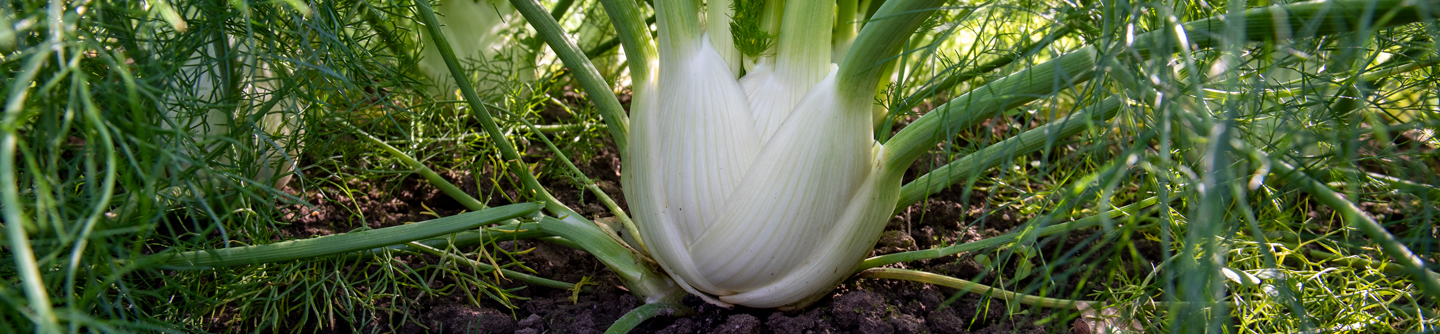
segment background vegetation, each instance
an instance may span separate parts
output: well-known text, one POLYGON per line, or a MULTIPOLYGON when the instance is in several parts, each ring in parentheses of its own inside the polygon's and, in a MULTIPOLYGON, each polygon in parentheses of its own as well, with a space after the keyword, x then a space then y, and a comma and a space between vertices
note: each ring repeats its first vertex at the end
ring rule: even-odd
MULTIPOLYGON (((363 208, 366 198, 403 198, 419 180, 447 180, 488 208, 532 200, 494 144, 502 139, 518 146, 526 166, 567 203, 602 218, 609 209, 591 190, 622 196, 593 173, 557 163, 559 156, 584 162, 616 154, 598 114, 546 46, 520 25, 507 31, 517 52, 465 62, 504 138, 489 135, 454 91, 438 90, 416 65, 425 44, 412 0, 277 1, 15 1, 0 5, 0 61, 5 112, 0 122, 0 202, 5 234, 0 269, 0 328, 42 331, 230 331, 364 328, 376 318, 402 324, 420 294, 462 294, 472 302, 514 305, 513 290, 502 287, 494 267, 524 272, 524 264, 482 232, 519 228, 526 218, 483 229, 474 240, 441 239, 302 259, 255 259, 207 268, 177 265, 168 255, 361 231, 459 214, 466 201, 439 211, 413 202, 393 211, 363 208), (335 213, 321 225, 295 226, 305 215, 335 213), (451 277, 455 285, 431 286, 438 276, 451 277)), ((982 213, 959 225, 982 231, 1001 212, 1020 214, 1019 233, 1135 203, 1153 203, 1079 234, 1022 233, 1019 241, 960 254, 988 266, 996 287, 1036 296, 1104 302, 1145 331, 1262 332, 1426 332, 1437 327, 1435 273, 1440 163, 1437 26, 1433 15, 1394 27, 1396 1, 1343 9, 1315 20, 1183 36, 1180 24, 1280 3, 1180 1, 1127 3, 1020 1, 950 2, 911 40, 876 103, 887 111, 877 139, 969 91, 1088 46, 1096 46, 1095 78, 1070 88, 1068 77, 1054 76, 1054 92, 982 117, 968 127, 941 130, 950 139, 926 152, 906 182, 931 174, 947 182, 907 184, 906 194, 932 194, 951 184, 982 213), (1043 133, 1029 142, 1005 141, 1088 106, 1113 103, 1113 115, 1074 120, 1076 134, 1043 133), (1407 248, 1429 271, 1409 270, 1385 248, 1407 248), (1132 261, 1146 244, 1158 244, 1163 262, 1132 261)), ((602 10, 595 1, 544 1, 623 97, 628 80, 602 10)), ((531 288, 572 287, 574 283, 536 280, 531 288)), ((901 200, 926 213, 925 195, 901 200)))

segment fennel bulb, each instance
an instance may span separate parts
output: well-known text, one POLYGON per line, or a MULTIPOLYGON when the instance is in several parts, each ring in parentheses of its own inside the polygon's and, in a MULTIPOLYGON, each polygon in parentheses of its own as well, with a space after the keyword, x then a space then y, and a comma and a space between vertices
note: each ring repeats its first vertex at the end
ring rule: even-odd
MULTIPOLYGON (((436 10, 441 27, 455 54, 463 63, 480 64, 482 72, 475 87, 478 91, 485 92, 500 87, 502 80, 509 80, 506 76, 514 74, 521 82, 533 82, 536 78, 533 64, 535 60, 511 39, 514 31, 529 29, 522 17, 508 1, 496 0, 442 0, 436 10), (508 61, 493 61, 498 56, 509 57, 508 61)), ((433 36, 425 29, 416 29, 422 32, 424 44, 418 68, 434 81, 432 87, 434 93, 452 94, 457 87, 433 40, 433 36)))
MULTIPOLYGON (((304 105, 292 99, 276 96, 276 72, 285 70, 258 59, 251 50, 254 40, 242 41, 233 36, 217 33, 206 36, 195 32, 176 32, 175 38, 200 38, 209 40, 200 49, 194 50, 168 82, 172 90, 165 96, 166 108, 160 126, 165 129, 177 129, 189 134, 190 139, 181 141, 180 145, 188 160, 203 163, 212 161, 223 166, 235 166, 241 176, 278 188, 283 187, 288 183, 298 162, 299 149, 289 139, 297 133, 304 105), (221 150, 217 160, 208 160, 216 150, 221 150), (250 144, 245 147, 228 147, 228 143, 250 144), (269 103, 270 109, 259 110, 269 103)), ((194 22, 201 17, 194 7, 186 11, 185 20, 194 22)))
POLYGON ((715 304, 769 308, 802 306, 821 297, 848 276, 876 242, 898 199, 901 170, 883 164, 884 147, 871 138, 873 94, 842 94, 845 78, 839 78, 832 62, 831 31, 834 1, 791 1, 786 4, 773 55, 764 56, 742 77, 737 77, 742 61, 729 42, 711 30, 726 28, 729 14, 716 8, 729 8, 728 1, 713 1, 704 29, 691 1, 656 0, 659 58, 645 77, 635 78, 631 136, 621 182, 648 252, 683 288, 715 304))

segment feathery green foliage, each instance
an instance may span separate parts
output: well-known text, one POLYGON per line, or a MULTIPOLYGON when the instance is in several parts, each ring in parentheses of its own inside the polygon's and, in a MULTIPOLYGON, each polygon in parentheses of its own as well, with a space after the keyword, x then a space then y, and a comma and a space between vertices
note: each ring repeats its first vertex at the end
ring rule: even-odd
MULTIPOLYGON (((632 132, 621 97, 658 70, 642 67, 658 57, 648 1, 513 1, 530 25, 554 24, 530 34, 512 29, 511 51, 488 59, 457 57, 442 70, 473 91, 458 97, 437 94, 417 64, 427 43, 421 2, 401 0, 275 1, 29 1, 0 4, 0 94, 6 94, 0 125, 0 328, 41 332, 393 330, 410 321, 423 296, 462 296, 466 302, 514 307, 520 300, 500 276, 527 282, 527 289, 574 288, 574 284, 534 276, 501 241, 539 238, 591 251, 650 303, 627 316, 617 331, 685 306, 650 252, 620 202, 572 163, 626 148, 632 132), (419 215, 397 218, 355 204, 405 192, 421 178, 434 184, 472 213, 418 208, 419 215), (543 202, 543 212, 518 214, 496 226, 473 228, 461 221, 508 203, 543 202), (297 259, 263 253, 296 245, 344 252, 297 259), (571 210, 594 202, 618 219, 604 228, 571 210), (174 266, 175 255, 219 261, 227 266, 206 269, 174 266), (367 244, 376 234, 448 225, 444 229, 367 244), (565 191, 568 204, 544 194, 565 191)), ((1144 332, 1424 332, 1436 329, 1440 154, 1440 80, 1436 1, 1348 0, 1297 3, 1248 2, 840 1, 831 45, 841 73, 874 74, 846 91, 872 103, 874 140, 887 146, 883 162, 905 167, 895 215, 911 215, 944 205, 960 205, 974 214, 950 223, 956 231, 983 231, 1005 223, 994 237, 863 259, 857 279, 907 279, 944 284, 1015 302, 1006 312, 1049 315, 1047 327, 1094 319, 1079 303, 1136 322, 1144 332), (976 277, 946 277, 891 268, 902 262, 966 262, 980 255, 990 264, 976 277)), ((728 17, 732 44, 748 60, 776 56, 782 39, 772 1, 735 1, 728 17)))

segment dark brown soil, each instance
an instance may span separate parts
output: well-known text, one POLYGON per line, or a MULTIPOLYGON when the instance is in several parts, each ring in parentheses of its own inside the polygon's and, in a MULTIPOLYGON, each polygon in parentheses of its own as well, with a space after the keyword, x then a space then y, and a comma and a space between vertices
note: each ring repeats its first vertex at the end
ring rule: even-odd
MULTIPOLYGON (((649 320, 636 329, 634 333, 1045 333, 1048 327, 1034 324, 1036 320, 1049 316, 1048 312, 1026 315, 1009 315, 1003 302, 986 300, 979 295, 965 294, 946 304, 946 299, 954 296, 955 290, 910 282, 871 280, 853 280, 843 285, 830 296, 803 310, 787 312, 740 307, 725 309, 708 304, 693 296, 684 301, 697 312, 686 317, 663 317, 649 320)), ((510 310, 488 300, 478 306, 468 303, 462 295, 422 297, 419 308, 410 310, 413 320, 397 324, 381 321, 369 325, 367 330, 388 331, 392 328, 402 333, 442 332, 447 333, 601 333, 628 311, 641 305, 640 300, 623 290, 619 281, 592 257, 583 252, 542 242, 520 241, 518 247, 536 247, 523 260, 542 276, 573 282, 587 276, 598 284, 591 291, 583 294, 572 304, 570 291, 533 287, 521 290, 516 294, 531 299, 517 302, 518 309, 510 310)), ((978 266, 969 261, 961 271, 979 272, 978 266)), ((388 319, 400 319, 392 314, 388 319)))
MULTIPOLYGON (((1024 333, 1069 332, 1074 316, 1066 312, 1015 305, 973 294, 960 294, 954 289, 903 281, 852 278, 819 302, 803 310, 786 312, 738 307, 729 310, 709 305, 692 296, 685 301, 697 314, 681 317, 658 317, 637 327, 636 333, 1024 333)), ((461 292, 432 297, 416 290, 417 301, 400 314, 379 314, 371 323, 359 325, 367 331, 413 333, 599 333, 641 302, 624 290, 617 278, 586 252, 537 241, 521 240, 504 242, 500 246, 514 250, 534 249, 517 258, 542 277, 574 283, 587 278, 596 284, 572 303, 570 291, 528 286, 514 293, 529 300, 514 300, 514 310, 486 298, 476 305, 461 292)), ((282 234, 295 238, 344 232, 359 227, 360 220, 375 228, 432 218, 426 212, 447 215, 461 212, 463 208, 417 176, 409 176, 397 187, 385 188, 353 180, 335 180, 297 195, 311 204, 285 206, 291 224, 282 234), (346 192, 335 185, 346 184, 346 192)), ((948 190, 903 211, 892 219, 875 249, 875 255, 937 247, 999 235, 1029 219, 1011 209, 988 207, 987 194, 948 190)), ((967 254, 898 265, 995 285, 995 274, 988 273, 967 254)), ((620 159, 608 148, 576 164, 623 206, 625 201, 619 187, 620 159)), ((611 215, 590 196, 564 180, 542 179, 557 197, 587 217, 600 218, 611 215)), ((1082 257, 1093 231, 1042 240, 1041 248, 1047 257, 1079 249, 1082 257)), ((1049 277, 1048 295, 1084 299, 1086 292, 1074 291, 1076 278, 1049 277)), ((441 175, 475 195, 475 177, 464 172, 441 171, 441 175)), ((1157 245, 1134 242, 1142 261, 1159 258, 1157 245)), ((1064 265, 1052 269, 1055 273, 1089 270, 1081 265, 1064 265)), ((1023 289, 1032 279, 1007 282, 1007 289, 1023 289)), ((433 263, 439 259, 412 256, 403 262, 433 263)), ((536 163, 550 163, 543 152, 530 151, 536 163)), ((321 332, 343 331, 343 327, 314 329, 321 332)), ((447 285, 443 277, 432 285, 447 285)), ((512 281, 506 287, 522 287, 512 281)))

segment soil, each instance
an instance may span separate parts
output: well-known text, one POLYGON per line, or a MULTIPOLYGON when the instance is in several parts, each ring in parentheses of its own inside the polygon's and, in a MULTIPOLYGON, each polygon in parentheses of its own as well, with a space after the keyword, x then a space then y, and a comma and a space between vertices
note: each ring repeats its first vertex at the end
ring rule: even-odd
MULTIPOLYGON (((1032 333, 1071 332, 1072 313, 1017 305, 1012 309, 1001 301, 948 288, 898 280, 850 279, 822 300, 802 310, 788 312, 740 307, 729 309, 708 305, 693 295, 684 301, 697 312, 689 316, 653 318, 638 326, 634 333, 1032 333)), ((624 290, 617 277, 586 252, 534 240, 503 241, 500 246, 511 250, 534 249, 517 257, 538 276, 569 282, 586 279, 596 284, 572 301, 572 291, 527 286, 514 293, 527 300, 514 300, 515 309, 482 297, 478 306, 462 292, 433 296, 415 291, 416 303, 397 314, 382 314, 359 326, 369 332, 431 333, 598 333, 642 302, 624 290)), ((291 224, 283 233, 286 237, 297 238, 345 232, 356 227, 357 218, 373 229, 432 218, 427 212, 446 215, 462 212, 462 207, 419 177, 409 176, 397 187, 384 188, 353 180, 331 180, 330 184, 345 184, 347 189, 332 186, 302 191, 287 189, 310 204, 284 206, 291 224)), ((894 216, 875 248, 874 255, 923 249, 999 235, 1029 219, 1010 208, 987 207, 986 193, 947 190, 894 216)), ((988 273, 967 254, 943 258, 896 265, 994 285, 996 274, 988 273)), ((587 161, 577 161, 578 167, 624 207, 625 203, 619 184, 620 160, 609 146, 604 146, 587 161)), ((544 179, 557 198, 591 219, 611 215, 595 201, 565 180, 544 179)), ((476 176, 464 172, 440 171, 442 176, 475 195, 476 176)), ((1054 239, 1063 250, 1084 249, 1094 231, 1054 239)), ((1159 257, 1157 244, 1140 241, 1134 243, 1141 258, 1129 259, 1150 262, 1159 257)), ((1051 296, 1072 296, 1077 279, 1059 279, 1060 286, 1047 287, 1051 296)), ((401 262, 434 263, 439 259, 408 254, 401 262)), ((547 163, 545 152, 528 151, 535 163, 547 163)), ((305 331, 345 332, 347 326, 305 329, 305 331)), ((915 167, 908 177, 924 173, 915 167)), ((505 286, 515 288, 523 286, 509 281, 505 286)), ((1077 269, 1067 266, 1056 267, 1057 271, 1077 269)), ((383 309, 395 309, 390 305, 375 305, 383 309)), ((480 180, 493 179, 490 175, 480 175, 480 180)), ((506 204, 500 199, 490 205, 506 204)))

